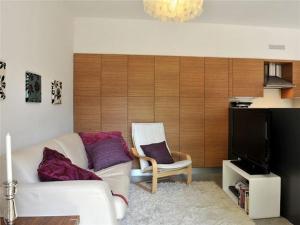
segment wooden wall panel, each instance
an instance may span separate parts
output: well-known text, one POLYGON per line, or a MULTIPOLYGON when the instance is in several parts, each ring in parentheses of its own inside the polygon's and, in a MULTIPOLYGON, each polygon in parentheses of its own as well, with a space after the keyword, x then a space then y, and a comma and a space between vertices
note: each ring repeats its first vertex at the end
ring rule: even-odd
POLYGON ((179 97, 156 97, 155 100, 155 121, 158 122, 163 122, 165 127, 165 130, 169 147, 174 151, 179 151, 179 97))
POLYGON ((154 56, 128 56, 128 96, 136 96, 140 97, 145 96, 154 96, 154 56))
POLYGON ((88 131, 96 131, 101 130, 101 114, 100 97, 84 96, 74 96, 74 130, 75 132, 88 131))
POLYGON ((154 97, 128 97, 128 123, 139 122, 153 122, 154 120, 154 97))
POLYGON ((205 167, 218 167, 222 166, 222 160, 227 159, 228 149, 228 106, 229 108, 228 98, 206 98, 205 101, 205 167))
POLYGON ((229 60, 226 58, 205 58, 205 97, 208 98, 223 98, 228 97, 229 93, 229 60))
POLYGON ((179 61, 179 57, 157 56, 155 58, 155 96, 168 97, 175 96, 179 96, 179 67, 180 69, 179 61))
POLYGON ((181 97, 180 102, 180 151, 187 153, 191 155, 193 160, 193 167, 204 167, 204 98, 189 98, 181 97))
POLYGON ((128 137, 127 118, 127 97, 102 97, 101 102, 102 100, 102 130, 105 131, 121 131, 124 137, 128 137))
POLYGON ((233 92, 232 94, 233 89, 232 91, 233 87, 232 88, 233 84, 233 76, 232 72, 233 74, 232 61, 234 60, 230 59, 229 58, 229 63, 228 74, 229 78, 228 76, 228 95, 229 97, 233 97, 233 92))
POLYGON ((123 55, 103 55, 102 58, 102 75, 101 79, 102 83, 102 96, 109 97, 127 97, 127 65, 128 63, 127 56, 123 55))
POLYGON ((204 97, 204 58, 200 57, 180 57, 180 96, 183 97, 204 97))
MULTIPOLYGON (((186 152, 192 155, 194 167, 208 167, 221 166, 221 161, 227 157, 227 114, 228 102, 227 98, 233 78, 230 72, 231 65, 228 59, 216 59, 210 58, 206 60, 202 57, 182 57, 148 56, 103 55, 74 54, 74 125, 75 131, 99 131, 118 130, 122 132, 130 147, 132 146, 131 133, 131 122, 163 122, 165 126, 167 142, 171 150, 186 152)), ((136 160, 134 168, 138 165, 136 160)))
POLYGON ((75 54, 74 57, 74 95, 81 96, 100 96, 101 90, 100 84, 101 78, 101 55, 91 54, 75 54))
POLYGON ((128 97, 128 134, 131 135, 131 127, 133 122, 154 122, 154 97, 128 97))
POLYGON ((264 61, 259 59, 232 59, 232 92, 233 96, 238 97, 263 97, 264 71, 264 61))

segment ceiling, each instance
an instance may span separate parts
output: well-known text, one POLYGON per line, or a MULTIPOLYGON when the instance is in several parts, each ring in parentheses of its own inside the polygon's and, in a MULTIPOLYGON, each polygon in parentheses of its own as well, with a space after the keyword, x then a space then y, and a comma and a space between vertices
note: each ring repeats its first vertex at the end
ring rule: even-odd
MULTIPOLYGON (((204 10, 203 14, 190 22, 210 23, 229 24, 259 26, 295 28, 300 29, 300 0, 204 0, 204 10)), ((69 0, 66 4, 75 17, 95 17, 106 18, 133 19, 152 20, 154 19, 144 13, 143 8, 142 0, 95 0, 91 1, 81 0, 69 0)))

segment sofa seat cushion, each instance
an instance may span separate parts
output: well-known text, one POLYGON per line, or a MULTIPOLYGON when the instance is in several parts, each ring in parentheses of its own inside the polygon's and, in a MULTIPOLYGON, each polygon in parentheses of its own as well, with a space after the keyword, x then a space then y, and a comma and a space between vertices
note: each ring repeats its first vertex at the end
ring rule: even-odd
POLYGON ((130 179, 128 176, 120 175, 116 176, 102 177, 103 181, 108 183, 114 195, 113 197, 115 210, 116 212, 117 219, 123 219, 126 213, 128 205, 126 203, 123 198, 124 197, 128 202, 128 199, 130 179))
POLYGON ((12 155, 13 177, 20 183, 34 183, 39 182, 39 178, 38 176, 37 169, 43 157, 43 151, 45 147, 52 148, 50 149, 55 149, 60 153, 65 154, 63 149, 62 148, 58 143, 53 140, 50 140, 50 141, 34 146, 27 148, 22 149, 15 151, 13 151, 12 155))
POLYGON ((126 176, 130 176, 132 166, 132 162, 131 161, 129 162, 123 163, 101 170, 97 172, 95 172, 96 175, 102 178, 114 176, 119 176, 121 175, 126 176))

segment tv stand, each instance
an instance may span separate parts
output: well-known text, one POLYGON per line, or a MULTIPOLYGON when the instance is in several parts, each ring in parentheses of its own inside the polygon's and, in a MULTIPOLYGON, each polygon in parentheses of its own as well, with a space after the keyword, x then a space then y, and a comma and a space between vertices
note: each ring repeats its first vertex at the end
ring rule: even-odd
POLYGON ((234 186, 238 181, 243 180, 247 180, 249 184, 249 217, 252 219, 279 217, 280 215, 280 208, 281 186, 281 178, 273 173, 262 175, 252 175, 248 173, 232 163, 230 160, 223 160, 223 189, 226 194, 238 205, 238 198, 233 194, 229 188, 230 186, 234 186))
POLYGON ((258 175, 265 174, 269 174, 269 172, 265 170, 260 167, 256 166, 255 165, 243 160, 232 160, 231 163, 232 163, 244 171, 251 175, 258 175))

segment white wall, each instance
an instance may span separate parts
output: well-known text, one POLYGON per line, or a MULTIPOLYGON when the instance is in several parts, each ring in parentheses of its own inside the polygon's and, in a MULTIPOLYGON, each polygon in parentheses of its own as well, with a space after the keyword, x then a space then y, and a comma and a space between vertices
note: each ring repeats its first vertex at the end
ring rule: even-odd
POLYGON ((291 100, 287 99, 282 99, 281 96, 281 91, 278 89, 264 89, 264 97, 254 98, 251 107, 254 108, 289 108, 293 107, 293 103, 291 100))
POLYGON ((153 20, 135 20, 92 18, 76 18, 74 24, 75 24, 74 35, 74 52, 83 53, 109 53, 142 54, 175 55, 202 56, 237 57, 267 58, 284 59, 300 59, 300 45, 299 41, 300 35, 300 30, 292 29, 271 28, 244 26, 197 23, 165 23, 153 20), (282 51, 278 50, 268 50, 268 44, 282 44, 286 45, 286 50, 282 51))
MULTIPOLYGON (((2 47, 3 45, 2 40, 2 36, 3 32, 2 32, 3 16, 3 9, 2 4, 3 4, 1 0, 0 3, 0 60, 3 60, 3 51, 2 47)), ((2 109, 3 107, 0 101, 0 149, 2 145, 1 146, 2 138, 1 140, 2 134, 2 113, 3 115, 2 109)), ((1 165, 1 161, 0 159, 0 163, 1 165)), ((0 164, 0 168, 1 170, 1 166, 0 164)), ((1 154, 1 149, 0 152, 1 154)))
POLYGON ((4 146, 3 138, 6 132, 11 132, 13 147, 15 149, 41 142, 42 141, 73 130, 73 66, 73 29, 71 16, 67 14, 63 3, 47 1, 4 1, 2 7, 2 16, 1 20, 2 26, 2 57, 7 63, 7 98, 4 102, 0 102, 2 108, 1 115, 2 122, 1 127, 1 149, 3 152, 4 146), (42 103, 25 103, 25 71, 31 71, 42 75, 42 103), (63 105, 51 105, 51 81, 55 79, 63 81, 63 105))

